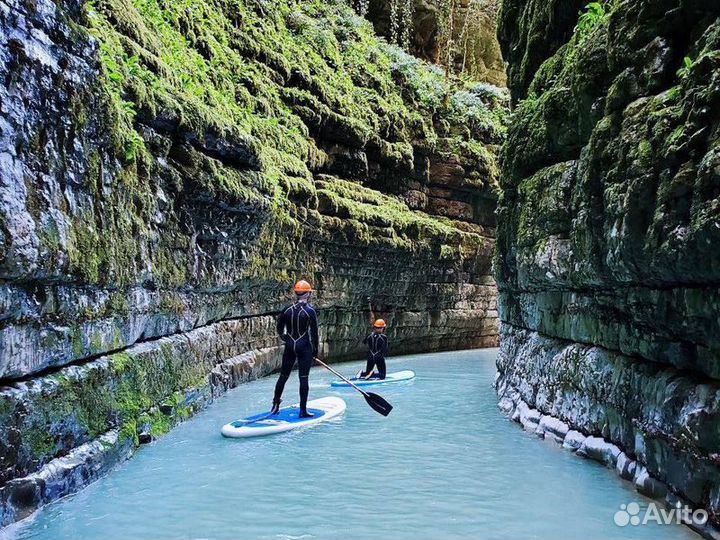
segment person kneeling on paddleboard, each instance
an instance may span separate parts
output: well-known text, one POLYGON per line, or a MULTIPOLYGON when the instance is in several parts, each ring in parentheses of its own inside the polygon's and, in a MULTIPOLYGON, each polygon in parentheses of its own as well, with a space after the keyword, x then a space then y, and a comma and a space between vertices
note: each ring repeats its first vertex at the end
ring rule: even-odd
POLYGON ((301 280, 296 283, 294 287, 296 298, 294 303, 282 311, 277 320, 277 330, 278 334, 285 344, 279 379, 276 384, 271 412, 275 414, 279 413, 282 393, 296 361, 298 362, 300 395, 300 418, 309 418, 314 416, 306 410, 309 390, 309 372, 314 358, 318 352, 318 328, 317 315, 315 310, 309 301, 313 289, 307 281, 301 280))
POLYGON ((363 343, 368 345, 368 357, 365 370, 358 374, 358 378, 372 379, 385 379, 386 375, 386 368, 385 357, 388 352, 388 339, 385 334, 386 324, 383 319, 376 319, 373 324, 373 332, 365 338, 363 343), (376 367, 378 372, 373 372, 376 367))

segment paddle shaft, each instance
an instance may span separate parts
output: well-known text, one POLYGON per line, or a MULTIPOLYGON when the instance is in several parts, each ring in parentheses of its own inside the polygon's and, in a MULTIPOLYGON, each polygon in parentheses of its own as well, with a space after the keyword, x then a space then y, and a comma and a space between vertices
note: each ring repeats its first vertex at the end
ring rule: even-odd
POLYGON ((354 384, 348 379, 325 363, 318 358, 314 358, 318 363, 330 371, 362 394, 367 398, 369 398, 368 394, 356 385, 354 384))

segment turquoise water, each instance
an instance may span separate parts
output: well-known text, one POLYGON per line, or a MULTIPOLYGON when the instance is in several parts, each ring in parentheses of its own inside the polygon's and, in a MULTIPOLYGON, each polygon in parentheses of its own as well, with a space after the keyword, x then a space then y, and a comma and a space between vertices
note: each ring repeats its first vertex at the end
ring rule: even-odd
MULTIPOLYGON (((274 539, 345 538, 698 538, 686 528, 674 525, 615 526, 613 516, 622 504, 644 500, 628 485, 602 466, 579 458, 551 443, 527 434, 498 411, 493 388, 495 350, 408 356, 389 359, 390 370, 413 369, 417 374, 415 381, 373 389, 396 407, 387 419, 373 412, 352 390, 328 388, 333 376, 317 367, 311 374, 311 398, 337 394, 346 399, 349 408, 340 420, 266 438, 239 440, 224 439, 218 434, 223 423, 268 408, 275 376, 238 387, 157 442, 141 449, 134 458, 80 493, 48 506, 24 524, 4 533, 19 538, 269 538, 274 539)), ((294 374, 286 389, 286 404, 297 397, 297 378, 294 374)), ((352 375, 362 364, 340 364, 340 371, 352 375)))

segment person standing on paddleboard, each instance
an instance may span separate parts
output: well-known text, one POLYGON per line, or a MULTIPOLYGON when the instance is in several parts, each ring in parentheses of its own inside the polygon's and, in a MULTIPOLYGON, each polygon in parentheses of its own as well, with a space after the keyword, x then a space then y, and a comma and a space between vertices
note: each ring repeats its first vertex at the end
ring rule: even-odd
MULTIPOLYGON (((385 358, 388 352, 389 345, 387 336, 385 334, 386 324, 383 319, 376 319, 373 323, 373 332, 363 340, 363 343, 368 345, 368 356, 365 370, 358 373, 358 378, 371 379, 369 378, 385 379, 386 375, 386 367, 385 358), (377 373, 373 372, 377 366, 377 373)), ((374 317, 372 306, 370 306, 371 322, 374 317)))
POLYGON ((317 314, 313 306, 309 302, 313 289, 307 281, 301 280, 296 283, 294 287, 296 298, 294 303, 282 311, 277 320, 277 330, 278 334, 285 344, 279 379, 276 384, 271 412, 275 414, 279 413, 282 393, 296 361, 298 362, 300 397, 300 418, 309 418, 314 416, 306 410, 309 390, 309 370, 318 351, 318 327, 317 314))

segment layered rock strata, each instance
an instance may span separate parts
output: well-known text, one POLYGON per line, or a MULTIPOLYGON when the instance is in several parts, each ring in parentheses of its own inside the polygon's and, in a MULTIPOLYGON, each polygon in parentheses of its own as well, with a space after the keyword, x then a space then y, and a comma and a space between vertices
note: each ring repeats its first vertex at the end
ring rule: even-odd
POLYGON ((710 3, 669 0, 598 3, 574 18, 569 4, 505 1, 500 35, 510 63, 510 87, 518 104, 502 155, 501 196, 498 211, 498 246, 496 264, 502 332, 498 387, 501 396, 516 395, 541 415, 552 415, 585 436, 604 437, 670 493, 708 511, 715 527, 720 521, 719 427, 720 331, 719 307, 720 248, 720 148, 717 135, 720 98, 720 6, 710 3))

